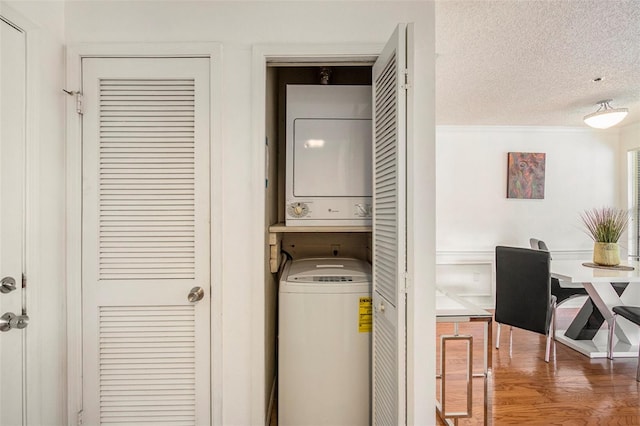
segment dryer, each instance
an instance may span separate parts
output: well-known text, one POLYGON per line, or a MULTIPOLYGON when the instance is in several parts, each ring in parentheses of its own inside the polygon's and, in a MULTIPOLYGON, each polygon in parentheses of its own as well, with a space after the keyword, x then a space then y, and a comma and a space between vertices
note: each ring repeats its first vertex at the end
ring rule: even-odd
POLYGON ((338 226, 351 225, 364 226, 371 225, 372 205, 372 127, 371 86, 343 85, 287 85, 286 144, 286 179, 285 186, 286 198, 285 221, 287 226, 338 226))

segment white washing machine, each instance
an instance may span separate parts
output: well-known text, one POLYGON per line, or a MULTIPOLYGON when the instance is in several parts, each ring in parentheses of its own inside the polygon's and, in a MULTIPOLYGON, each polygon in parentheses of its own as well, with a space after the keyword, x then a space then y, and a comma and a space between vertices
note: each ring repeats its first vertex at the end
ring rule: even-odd
POLYGON ((370 425, 370 381, 371 307, 371 267, 369 263, 354 259, 328 258, 311 258, 288 262, 284 268, 280 282, 279 299, 278 382, 278 426, 297 425, 330 426, 349 425, 370 425))

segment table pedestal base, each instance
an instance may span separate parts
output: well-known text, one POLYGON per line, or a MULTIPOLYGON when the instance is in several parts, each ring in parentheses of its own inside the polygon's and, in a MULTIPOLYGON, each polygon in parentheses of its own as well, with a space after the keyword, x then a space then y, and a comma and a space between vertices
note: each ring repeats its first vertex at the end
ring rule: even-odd
MULTIPOLYGON (((566 332, 566 336, 575 340, 592 340, 605 322, 605 318, 599 310, 594 305, 591 298, 587 298, 583 305, 566 332)), ((613 288, 620 298, 629 283, 612 283, 613 288)))
MULTIPOLYGON (((556 330, 556 341, 561 343, 583 354, 592 359, 603 358, 607 358, 607 329, 602 329, 596 334, 592 340, 573 340, 565 335, 566 330, 556 330)), ((614 358, 623 358, 632 357, 637 358, 639 349, 638 345, 632 345, 619 340, 614 342, 613 354, 614 358)))

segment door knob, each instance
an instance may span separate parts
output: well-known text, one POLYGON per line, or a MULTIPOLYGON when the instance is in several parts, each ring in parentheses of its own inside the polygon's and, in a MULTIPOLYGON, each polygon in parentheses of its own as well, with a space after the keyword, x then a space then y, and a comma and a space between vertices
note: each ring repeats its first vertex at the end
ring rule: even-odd
POLYGON ((0 293, 8 293, 16 289, 16 282, 14 278, 10 277, 4 277, 0 282, 0 293))
POLYGON ((202 287, 196 286, 191 289, 188 295, 188 300, 193 303, 198 301, 202 299, 204 296, 204 291, 202 287))
POLYGON ((23 329, 28 326, 29 318, 27 315, 18 315, 8 312, 0 317, 0 332, 4 332, 13 329, 23 329))

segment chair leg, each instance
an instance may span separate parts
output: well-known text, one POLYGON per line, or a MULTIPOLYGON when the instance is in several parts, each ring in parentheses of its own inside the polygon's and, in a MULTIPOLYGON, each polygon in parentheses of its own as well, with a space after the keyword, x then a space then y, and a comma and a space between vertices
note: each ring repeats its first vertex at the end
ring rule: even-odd
MULTIPOLYGON (((557 321, 556 313, 557 309, 557 302, 556 304, 555 300, 552 306, 552 322, 553 332, 552 336, 554 341, 554 343, 556 339, 557 321)), ((555 343, 554 344, 554 351, 555 349, 555 343)))
POLYGON ((613 339, 615 334, 615 330, 617 314, 613 313, 612 319, 609 324, 608 336, 607 349, 607 358, 611 360, 613 360, 613 339))
POLYGON ((497 322, 496 342, 495 346, 497 350, 498 348, 499 350, 500 342, 500 338, 501 324, 497 322))
POLYGON ((636 381, 640 382, 640 350, 639 353, 639 357, 637 371, 636 377, 636 381))
POLYGON ((554 302, 553 319, 552 323, 553 327, 552 337, 553 353, 553 358, 554 362, 556 362, 557 350, 556 335, 557 325, 557 310, 556 312, 557 304, 555 303, 554 302))
POLYGON ((510 326, 509 333, 509 356, 511 359, 512 355, 512 334, 513 328, 514 327, 510 326))
POLYGON ((545 362, 549 363, 551 350, 551 346, 553 343, 554 359, 556 354, 555 351, 556 348, 555 345, 555 302, 552 306, 551 314, 550 329, 547 334, 546 341, 545 362))
POLYGON ((545 356, 544 361, 548 363, 549 363, 550 357, 551 341, 553 340, 551 334, 548 334, 546 337, 546 345, 545 356))

